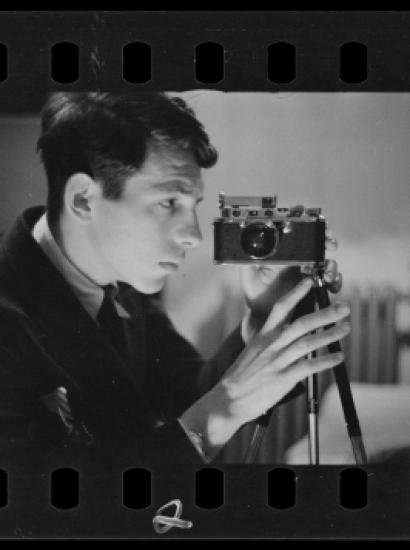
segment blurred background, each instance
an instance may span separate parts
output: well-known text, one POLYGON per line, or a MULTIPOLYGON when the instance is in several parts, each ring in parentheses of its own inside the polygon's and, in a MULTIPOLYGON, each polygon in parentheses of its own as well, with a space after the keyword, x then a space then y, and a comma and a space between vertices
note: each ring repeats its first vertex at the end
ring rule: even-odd
MULTIPOLYGON (((278 206, 304 205, 321 207, 339 244, 338 250, 328 255, 337 261, 345 279, 340 298, 352 304, 352 333, 344 343, 347 365, 367 447, 376 456, 410 443, 410 94, 386 93, 232 93, 196 90, 179 94, 187 101, 205 127, 220 155, 217 166, 204 171, 205 199, 198 209, 203 235, 203 246, 190 252, 182 269, 171 277, 164 292, 164 302, 171 318, 179 331, 195 345, 206 359, 212 357, 224 339, 239 323, 245 310, 240 288, 238 266, 213 266, 213 218, 218 215, 217 193, 256 195, 278 195, 278 206)), ((44 173, 34 149, 40 126, 38 114, 23 115, 9 113, 1 115, 0 134, 0 231, 6 230, 23 208, 44 203, 46 192, 44 173)), ((307 462, 305 398, 301 398, 276 408, 257 460, 261 462, 307 462)), ((321 412, 322 432, 321 445, 323 460, 330 463, 352 461, 337 394, 332 393, 332 372, 320 379, 321 394, 325 394, 321 412)), ((253 428, 249 425, 240 430, 224 451, 224 461, 242 462, 253 428)))

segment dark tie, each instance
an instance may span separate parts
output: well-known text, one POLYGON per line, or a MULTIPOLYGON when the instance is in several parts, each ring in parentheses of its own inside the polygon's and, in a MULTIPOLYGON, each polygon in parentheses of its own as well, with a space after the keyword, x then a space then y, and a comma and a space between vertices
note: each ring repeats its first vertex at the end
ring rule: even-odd
POLYGON ((97 320, 108 338, 119 353, 125 364, 139 387, 143 387, 145 383, 145 325, 142 301, 142 296, 129 285, 118 281, 118 287, 111 284, 103 287, 104 293, 104 297, 103 302, 97 317, 97 320), (114 303, 115 299, 131 317, 125 319, 120 317, 114 303))
POLYGON ((118 288, 111 284, 103 287, 104 293, 104 298, 97 317, 98 322, 110 340, 122 357, 126 356, 127 351, 123 322, 118 313, 115 306, 114 301, 118 294, 118 288))

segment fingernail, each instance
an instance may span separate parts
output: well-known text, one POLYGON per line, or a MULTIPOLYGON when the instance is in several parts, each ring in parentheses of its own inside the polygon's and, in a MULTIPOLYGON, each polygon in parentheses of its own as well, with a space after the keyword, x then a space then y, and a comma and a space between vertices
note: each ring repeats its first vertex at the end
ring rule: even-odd
POLYGON ((351 328, 351 324, 349 322, 345 322, 341 324, 341 329, 344 331, 349 331, 351 328))
POLYGON ((333 354, 333 357, 335 361, 343 361, 344 359, 344 353, 342 352, 338 352, 333 354))

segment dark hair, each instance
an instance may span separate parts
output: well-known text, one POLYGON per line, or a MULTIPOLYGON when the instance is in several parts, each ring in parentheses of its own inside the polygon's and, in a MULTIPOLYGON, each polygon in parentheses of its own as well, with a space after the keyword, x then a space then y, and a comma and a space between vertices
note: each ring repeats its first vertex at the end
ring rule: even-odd
POLYGON ((53 93, 42 110, 42 129, 37 145, 46 171, 48 183, 47 212, 49 222, 52 227, 58 220, 62 210, 64 189, 67 179, 76 172, 82 172, 101 182, 103 194, 106 198, 118 199, 122 193, 124 180, 141 167, 145 159, 148 143, 153 142, 177 146, 190 151, 200 167, 211 167, 217 162, 217 153, 202 125, 195 117, 193 110, 180 98, 170 97, 163 93, 144 93, 124 94, 92 92, 88 93, 53 93))

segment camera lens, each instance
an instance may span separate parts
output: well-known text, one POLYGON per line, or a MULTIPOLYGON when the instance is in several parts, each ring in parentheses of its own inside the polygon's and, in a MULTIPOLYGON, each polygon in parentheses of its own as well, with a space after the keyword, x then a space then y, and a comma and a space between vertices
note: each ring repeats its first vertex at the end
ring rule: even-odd
POLYGON ((241 237, 241 246, 245 253, 255 258, 263 258, 271 254, 277 244, 277 231, 275 227, 269 227, 262 223, 255 223, 247 226, 243 231, 241 237))

